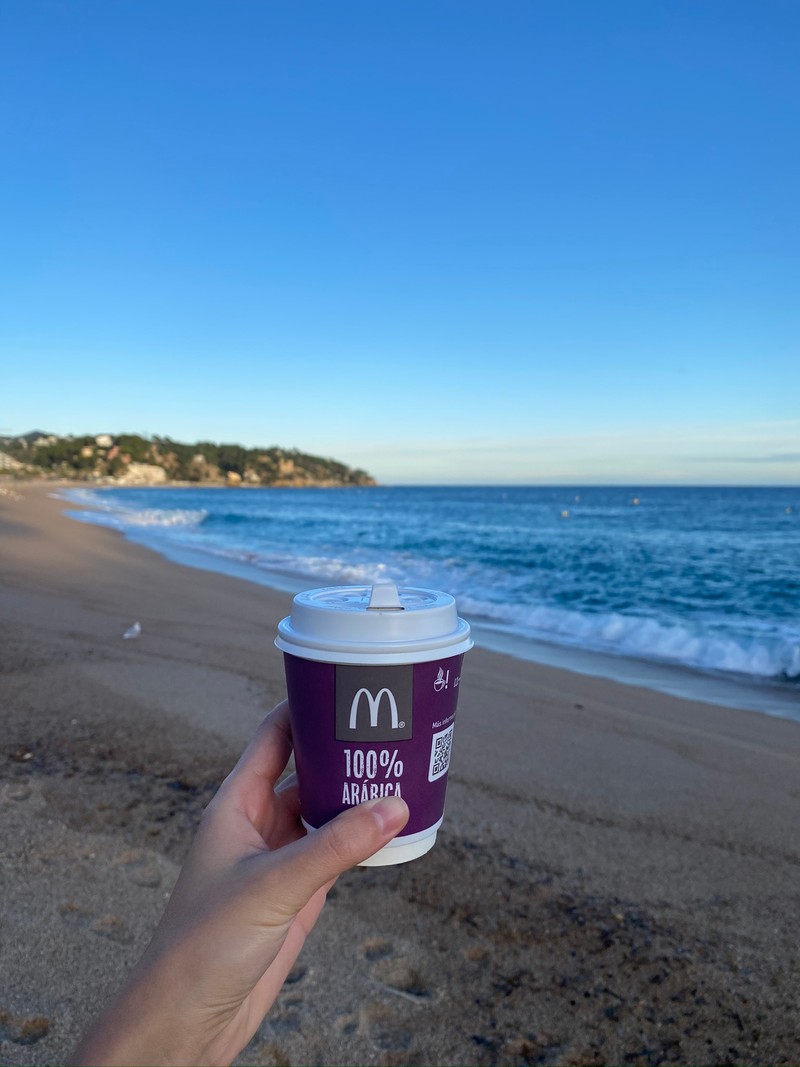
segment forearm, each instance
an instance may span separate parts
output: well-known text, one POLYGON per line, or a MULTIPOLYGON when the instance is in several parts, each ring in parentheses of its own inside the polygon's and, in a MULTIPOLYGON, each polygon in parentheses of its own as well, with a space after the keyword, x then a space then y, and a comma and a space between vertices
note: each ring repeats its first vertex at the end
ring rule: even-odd
POLYGON ((71 1064, 82 1067, 126 1065, 165 1065, 222 1063, 223 1059, 213 1053, 213 1034, 196 1011, 189 1010, 184 1002, 187 988, 191 988, 192 978, 172 960, 163 959, 142 961, 122 987, 93 1023, 72 1055, 71 1064))

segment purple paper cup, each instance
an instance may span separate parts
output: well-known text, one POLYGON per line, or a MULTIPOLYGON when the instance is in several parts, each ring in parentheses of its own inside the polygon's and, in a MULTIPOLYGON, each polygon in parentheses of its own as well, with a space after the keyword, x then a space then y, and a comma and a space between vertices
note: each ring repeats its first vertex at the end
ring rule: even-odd
POLYGON ((276 646, 283 650, 302 818, 307 830, 318 828, 352 805, 389 795, 403 796, 411 813, 402 834, 361 865, 370 866, 403 863, 432 849, 443 815, 463 656, 472 645, 468 623, 458 617, 454 598, 444 592, 388 585, 323 588, 300 593, 293 601, 292 614, 280 623, 276 646))

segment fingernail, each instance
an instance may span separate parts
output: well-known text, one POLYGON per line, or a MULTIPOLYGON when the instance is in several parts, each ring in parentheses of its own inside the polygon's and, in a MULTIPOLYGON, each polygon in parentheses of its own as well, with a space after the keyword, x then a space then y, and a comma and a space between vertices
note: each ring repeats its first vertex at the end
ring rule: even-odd
POLYGON ((409 810, 405 802, 402 798, 394 796, 386 796, 370 803, 372 814, 375 818, 382 832, 386 834, 398 832, 407 822, 409 815, 409 810))

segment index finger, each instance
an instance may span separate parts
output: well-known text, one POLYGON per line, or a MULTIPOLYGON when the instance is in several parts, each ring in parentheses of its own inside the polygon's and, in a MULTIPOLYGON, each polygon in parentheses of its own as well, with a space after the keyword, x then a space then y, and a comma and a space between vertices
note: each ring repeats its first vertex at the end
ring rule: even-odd
POLYGON ((225 786, 236 786, 247 791, 255 786, 262 791, 266 786, 271 792, 285 769, 292 752, 292 743, 288 701, 283 700, 264 719, 227 780, 225 786))

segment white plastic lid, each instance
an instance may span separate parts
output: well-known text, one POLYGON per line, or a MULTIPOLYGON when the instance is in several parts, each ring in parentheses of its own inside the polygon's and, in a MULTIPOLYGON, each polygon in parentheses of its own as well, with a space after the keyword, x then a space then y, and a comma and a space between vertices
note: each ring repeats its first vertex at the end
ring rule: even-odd
POLYGON ((372 586, 329 587, 301 592, 294 597, 291 615, 280 622, 275 643, 280 650, 305 659, 337 663, 383 664, 425 662, 466 652, 473 646, 468 623, 458 617, 455 600, 450 594, 437 591, 396 586, 391 582, 372 586))

